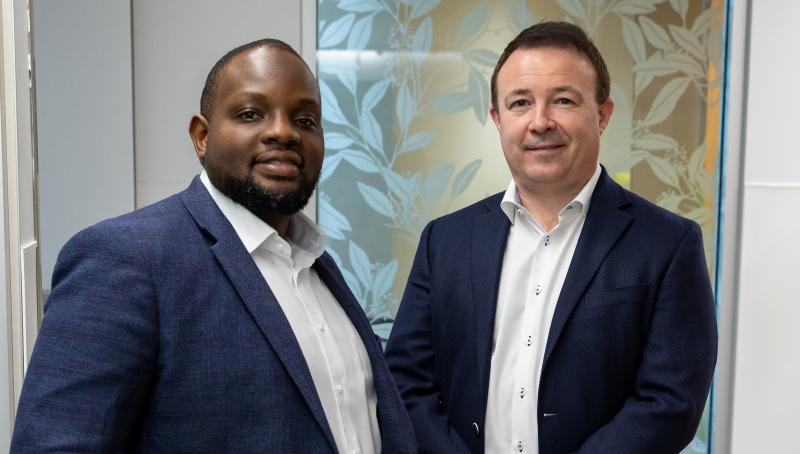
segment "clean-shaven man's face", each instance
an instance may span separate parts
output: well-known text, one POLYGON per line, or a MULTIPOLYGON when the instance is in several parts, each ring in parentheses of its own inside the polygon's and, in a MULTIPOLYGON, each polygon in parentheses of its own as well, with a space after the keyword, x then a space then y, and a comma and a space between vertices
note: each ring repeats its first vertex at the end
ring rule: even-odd
POLYGON ((594 69, 588 58, 576 50, 569 48, 542 47, 514 51, 499 71, 497 78, 497 108, 491 107, 490 113, 499 133, 504 154, 516 184, 521 192, 578 193, 595 171, 599 153, 601 133, 607 125, 613 111, 613 102, 609 99, 599 105, 596 100, 596 78, 594 69))

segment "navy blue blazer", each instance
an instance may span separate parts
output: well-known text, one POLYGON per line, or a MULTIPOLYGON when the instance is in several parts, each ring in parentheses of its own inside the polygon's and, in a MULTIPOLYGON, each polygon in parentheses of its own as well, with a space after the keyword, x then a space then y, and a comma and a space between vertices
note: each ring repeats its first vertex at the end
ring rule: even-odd
MULTIPOLYGON (((61 251, 53 277, 53 287, 23 387, 11 446, 11 452, 80 452, 335 453, 337 449, 308 368, 289 323, 252 258, 199 179, 195 178, 187 190, 146 208, 98 224, 75 235, 61 251)), ((331 257, 326 253, 312 266, 342 306, 362 340, 371 361, 384 453, 416 453, 412 428, 370 325, 331 257)))
MULTIPOLYGON (((539 453, 676 453, 692 439, 705 406, 716 360, 717 339, 715 309, 698 225, 668 212, 621 188, 602 171, 556 307, 546 345, 538 397, 539 453)), ((421 452, 432 453, 482 452, 496 304, 502 263, 510 222, 500 207, 501 193, 466 208, 433 221, 425 228, 386 352, 387 361, 408 409, 421 452)))

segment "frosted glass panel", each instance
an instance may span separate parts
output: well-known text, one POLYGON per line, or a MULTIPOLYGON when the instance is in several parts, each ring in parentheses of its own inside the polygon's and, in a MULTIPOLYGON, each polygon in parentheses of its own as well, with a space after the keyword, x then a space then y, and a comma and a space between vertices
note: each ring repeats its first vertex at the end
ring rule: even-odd
MULTIPOLYGON (((362 303, 379 337, 388 337, 422 228, 429 220, 505 189, 510 179, 496 130, 489 118, 489 78, 501 50, 520 30, 542 19, 568 20, 586 29, 606 59, 612 78, 611 94, 617 109, 602 139, 601 160, 615 181, 661 206, 698 222, 703 229, 709 270, 713 278, 716 262, 719 173, 726 6, 725 1, 649 0, 464 1, 460 0, 323 0, 318 3, 318 58, 327 153, 319 190, 319 221, 349 285, 362 303)), ((710 420, 706 414, 696 438, 685 452, 708 453, 710 420)))

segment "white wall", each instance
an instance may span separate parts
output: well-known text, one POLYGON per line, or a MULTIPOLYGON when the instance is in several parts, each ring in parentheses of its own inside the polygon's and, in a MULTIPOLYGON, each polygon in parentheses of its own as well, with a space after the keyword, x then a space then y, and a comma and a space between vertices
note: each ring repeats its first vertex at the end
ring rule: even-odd
POLYGON ((800 110, 800 92, 796 82, 800 74, 800 28, 797 23, 800 12, 800 3, 787 0, 778 2, 751 1, 749 65, 747 88, 740 262, 736 332, 731 452, 738 454, 761 452, 798 452, 797 444, 800 398, 800 290, 798 272, 800 261, 800 156, 796 134, 800 110))
POLYGON ((101 220, 130 211, 134 208, 133 151, 133 103, 132 98, 130 0, 35 0, 33 5, 34 49, 35 54, 39 186, 42 287, 49 291, 52 272, 59 251, 69 238, 80 230, 101 220))
MULTIPOLYGON (((1 304, 0 309, 0 450, 6 451, 10 445, 11 425, 13 411, 11 403, 13 399, 12 372, 12 365, 10 357, 10 346, 9 323, 10 313, 8 304, 1 304)), ((0 298, 6 301, 8 288, 6 280, 6 260, 7 255, 5 241, 0 241, 0 298)), ((7 220, 5 210, 0 212, 0 239, 6 239, 5 225, 7 220)), ((5 198, 4 189, 5 185, 3 172, 0 170, 0 202, 5 198)), ((4 138, 0 128, 0 156, 3 152, 4 138)))
POLYGON ((302 40, 301 2, 280 0, 239 0, 235 1, 201 0, 136 0, 133 4, 136 166, 136 207, 145 206, 184 189, 193 177, 201 170, 187 131, 190 117, 199 111, 200 94, 208 72, 213 64, 227 51, 239 45, 265 37, 282 39, 300 52, 302 40))

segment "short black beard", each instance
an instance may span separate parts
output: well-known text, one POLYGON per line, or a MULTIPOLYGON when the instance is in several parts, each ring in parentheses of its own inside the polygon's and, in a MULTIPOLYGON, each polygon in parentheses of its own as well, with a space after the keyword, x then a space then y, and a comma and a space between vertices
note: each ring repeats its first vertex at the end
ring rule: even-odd
POLYGON ((215 186, 223 193, 237 203, 243 206, 264 221, 275 214, 288 215, 294 214, 303 208, 308 202, 318 180, 318 175, 311 182, 301 176, 299 186, 296 190, 288 192, 273 191, 257 185, 249 174, 243 181, 222 172, 218 173, 207 166, 206 170, 215 186))

